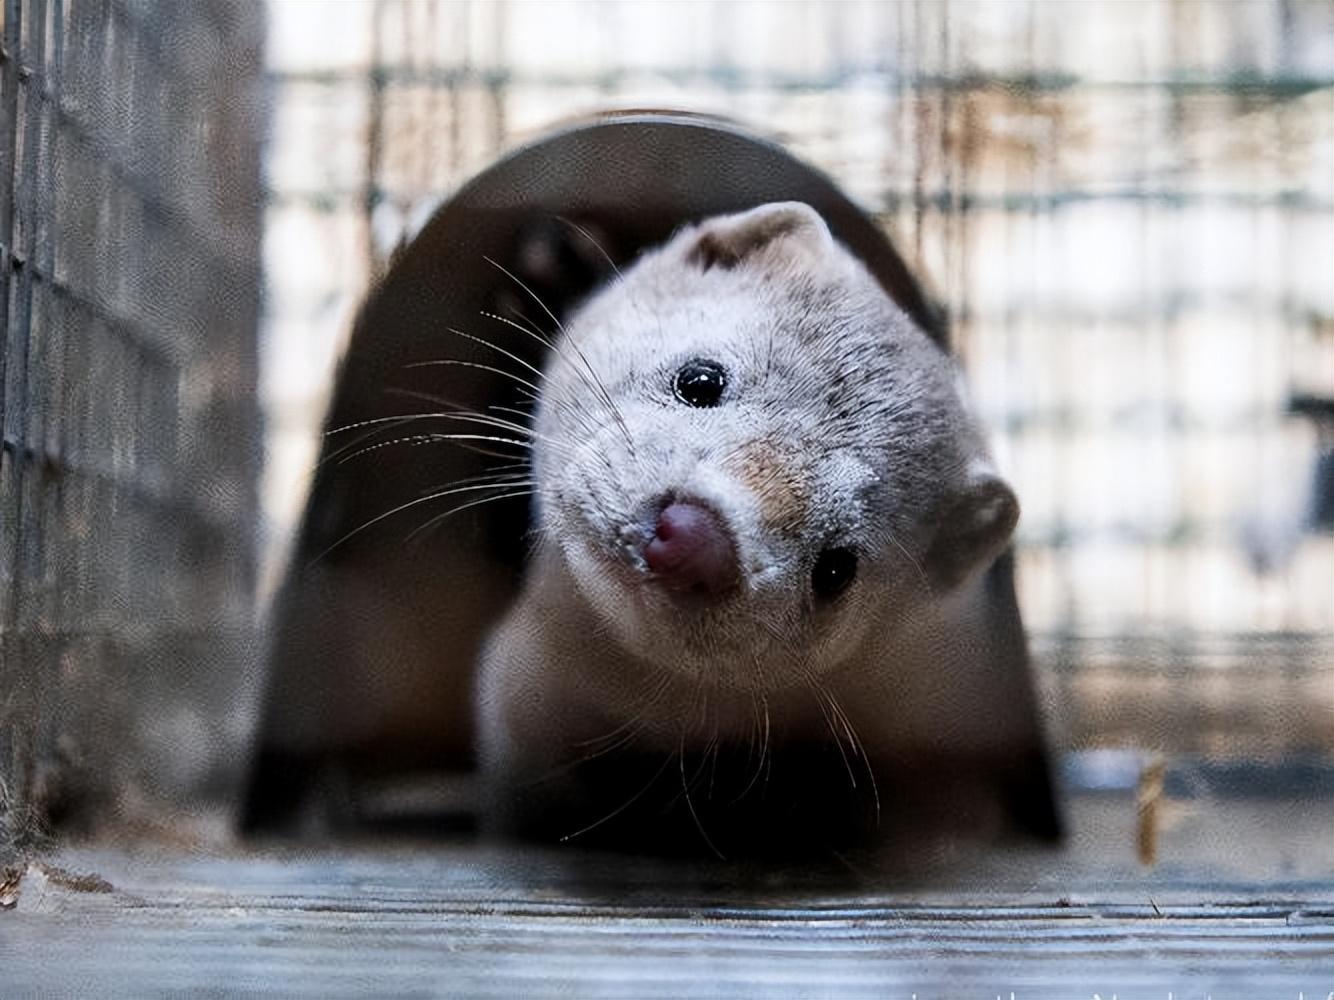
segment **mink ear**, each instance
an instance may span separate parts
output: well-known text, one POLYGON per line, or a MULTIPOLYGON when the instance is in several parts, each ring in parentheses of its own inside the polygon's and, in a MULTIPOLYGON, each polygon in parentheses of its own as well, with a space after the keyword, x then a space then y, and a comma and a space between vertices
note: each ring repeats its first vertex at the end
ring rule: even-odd
POLYGON ((715 218, 702 223, 692 234, 686 249, 686 262, 706 271, 715 266, 728 270, 764 252, 815 256, 826 252, 833 246, 833 239, 823 218, 810 206, 799 202, 778 202, 764 205, 742 213, 715 218))
POLYGON ((988 469, 972 474, 962 491, 943 507, 939 516, 937 531, 923 561, 932 585, 945 590, 958 586, 975 572, 987 566, 1005 549, 1019 517, 1019 503, 1009 486, 988 469))

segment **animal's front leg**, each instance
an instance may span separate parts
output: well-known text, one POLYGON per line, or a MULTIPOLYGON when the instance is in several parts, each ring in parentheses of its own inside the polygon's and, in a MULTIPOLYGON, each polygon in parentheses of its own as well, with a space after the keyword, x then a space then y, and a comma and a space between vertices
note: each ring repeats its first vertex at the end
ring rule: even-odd
POLYGON ((594 682, 571 671, 576 660, 569 650, 552 648, 552 629, 542 627, 541 611, 522 600, 487 643, 480 666, 476 712, 484 831, 492 834, 558 840, 580 831, 601 816, 607 793, 598 763, 622 747, 617 719, 598 707, 594 682))

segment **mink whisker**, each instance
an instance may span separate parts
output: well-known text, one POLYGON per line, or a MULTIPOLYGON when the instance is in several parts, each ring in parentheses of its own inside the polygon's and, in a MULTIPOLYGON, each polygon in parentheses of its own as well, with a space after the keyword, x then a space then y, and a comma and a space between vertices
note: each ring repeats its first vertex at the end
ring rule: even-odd
POLYGON ((338 457, 339 464, 343 464, 370 453, 393 446, 418 446, 449 441, 449 435, 436 433, 422 433, 396 438, 367 445, 356 450, 338 457))
MULTIPOLYGON (((497 501, 514 499, 531 495, 533 491, 529 489, 522 490, 484 497, 455 507, 450 510, 435 516, 409 533, 404 539, 405 543, 410 542, 415 538, 432 529, 448 518, 464 510, 497 501)), ((516 486, 532 486, 531 482, 520 482, 509 485, 516 486)))
MULTIPOLYGON (((524 326, 506 317, 483 310, 481 315, 510 327, 544 345, 566 363, 585 386, 591 390, 595 399, 616 418, 617 414, 616 408, 600 381, 593 381, 564 351, 558 339, 546 336, 533 321, 522 313, 517 313, 529 326, 524 326)), ((587 418, 586 412, 571 405, 569 401, 558 397, 547 397, 548 405, 560 405, 563 412, 587 418)), ((633 453, 633 442, 629 442, 633 453)), ((594 423, 591 428, 598 428, 594 423)))
POLYGON ((621 270, 603 246, 592 235, 587 229, 565 216, 557 215, 553 217, 559 222, 574 230, 587 240, 599 253, 618 277, 622 277, 621 270))
MULTIPOLYGON (((593 390, 596 398, 598 387, 589 382, 588 377, 563 354, 560 344, 545 336, 527 317, 520 313, 521 317, 533 327, 532 330, 510 319, 482 309, 480 316, 502 323, 535 340, 570 364, 572 369, 584 384, 593 390)), ((590 415, 584 411, 570 405, 569 401, 549 395, 546 398, 547 405, 559 405, 563 412, 573 415, 583 426, 591 431, 597 431, 598 424, 590 422, 590 415)), ((543 373, 544 380, 549 379, 549 374, 543 373)), ((597 402, 602 403, 600 396, 597 402)))
POLYGON ((487 371, 509 379, 519 384, 521 392, 536 400, 540 394, 540 388, 536 385, 521 377, 498 367, 478 362, 473 362, 460 359, 441 359, 429 361, 415 362, 404 366, 408 368, 419 368, 439 366, 455 366, 472 368, 487 371))
POLYGON ((835 713, 846 732, 855 754, 860 755, 871 789, 874 803, 877 825, 880 821, 881 811, 880 797, 874 771, 864 744, 847 714, 831 691, 825 689, 831 710, 835 713))
POLYGON ((607 404, 610 412, 620 427, 630 451, 635 452, 633 439, 621 413, 604 384, 577 343, 568 333, 558 317, 531 288, 509 270, 490 257, 483 258, 516 283, 524 292, 530 296, 555 324, 557 328, 582 362, 593 383, 592 388, 601 395, 602 400, 607 404))
POLYGON ((449 326, 448 332, 480 344, 509 358, 534 374, 541 382, 547 378, 542 371, 516 354, 484 338, 449 326))
POLYGON ((815 695, 817 704, 834 740, 843 762, 853 789, 857 788, 856 778, 843 744, 843 740, 836 726, 825 701, 823 689, 816 684, 809 676, 806 681, 815 695))
POLYGON ((590 739, 578 741, 574 745, 580 747, 592 747, 598 744, 605 745, 563 767, 576 765, 603 755, 626 744, 643 730, 645 713, 657 705, 671 684, 671 676, 664 672, 659 683, 640 704, 632 717, 608 733, 590 739))
POLYGON ((690 796, 689 785, 686 779, 685 756, 685 731, 684 726, 681 731, 681 741, 678 753, 679 769, 682 786, 682 794, 693 821, 701 837, 713 853, 721 860, 726 860, 726 858, 709 837, 703 826, 690 796))
POLYGON ((563 835, 559 838, 560 842, 566 842, 583 835, 611 820, 629 808, 647 793, 651 787, 655 784, 672 761, 672 754, 667 754, 658 769, 641 789, 620 805, 599 819, 571 833, 563 835))
POLYGON ((482 489, 493 489, 497 487, 489 484, 452 487, 425 495, 396 506, 371 518, 342 536, 312 559, 307 567, 313 566, 335 549, 376 524, 396 514, 425 503, 458 493, 482 489))

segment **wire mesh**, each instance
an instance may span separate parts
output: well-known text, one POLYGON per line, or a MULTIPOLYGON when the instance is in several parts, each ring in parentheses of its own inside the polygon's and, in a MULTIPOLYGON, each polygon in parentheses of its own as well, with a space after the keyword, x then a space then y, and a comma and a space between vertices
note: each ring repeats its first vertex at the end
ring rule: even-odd
POLYGON ((322 395, 352 304, 398 243, 448 194, 501 151, 569 115, 613 107, 682 107, 728 114, 769 133, 827 171, 879 218, 945 304, 979 406, 1025 509, 1019 536, 1019 587, 1040 662, 1066 708, 1067 740, 1081 744, 1136 739, 1242 751, 1334 745, 1330 693, 1334 688, 1334 538, 1309 529, 1317 430, 1287 412, 1293 393, 1334 394, 1334 8, 1283 0, 1066 3, 547 3, 370 0, 312 12, 290 4, 269 5, 276 128, 268 154, 266 384, 273 456, 264 502, 276 538, 295 515, 314 448, 322 395), (1198 671, 1215 667, 1238 683, 1211 690, 1212 709, 1198 713, 1198 671), (1246 691, 1257 670, 1276 699, 1261 712, 1246 691), (299 380, 283 378, 285 359, 304 358, 299 380), (1119 717, 1109 698, 1136 695, 1119 717))
POLYGON ((254 682, 243 660, 253 616, 254 532, 259 421, 255 406, 258 293, 258 85, 262 20, 256 7, 221 3, 149 4, 123 0, 6 0, 0 56, 0 433, 0 838, 30 832, 29 819, 133 806, 137 796, 205 790, 230 778, 250 714, 243 691, 254 682))

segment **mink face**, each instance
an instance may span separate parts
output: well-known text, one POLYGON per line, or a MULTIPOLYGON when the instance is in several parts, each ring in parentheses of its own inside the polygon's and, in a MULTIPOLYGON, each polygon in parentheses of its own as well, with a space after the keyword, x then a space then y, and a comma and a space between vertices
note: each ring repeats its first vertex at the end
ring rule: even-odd
POLYGON ((579 592, 617 645, 637 657, 709 687, 771 692, 796 687, 838 668, 870 630, 895 629, 919 603, 958 584, 1004 546, 1018 513, 1012 494, 991 472, 979 435, 956 389, 953 363, 914 326, 807 206, 784 202, 707 222, 685 231, 628 269, 568 321, 546 368, 535 427, 535 472, 541 544, 557 548, 579 592))

